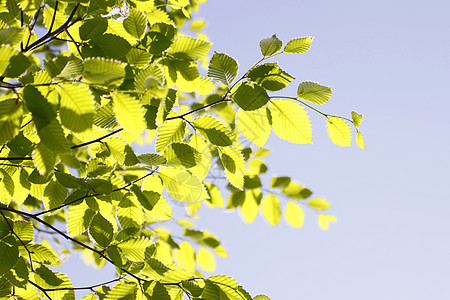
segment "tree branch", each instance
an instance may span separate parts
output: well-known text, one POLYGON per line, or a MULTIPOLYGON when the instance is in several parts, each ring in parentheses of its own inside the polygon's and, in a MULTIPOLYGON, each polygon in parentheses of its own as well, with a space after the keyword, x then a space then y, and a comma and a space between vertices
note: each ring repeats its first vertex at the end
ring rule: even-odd
POLYGON ((104 139, 119 132, 123 130, 123 128, 121 128, 117 130, 110 133, 106 135, 91 141, 76 145, 71 147, 71 149, 75 149, 89 145, 97 142, 101 142, 104 139))

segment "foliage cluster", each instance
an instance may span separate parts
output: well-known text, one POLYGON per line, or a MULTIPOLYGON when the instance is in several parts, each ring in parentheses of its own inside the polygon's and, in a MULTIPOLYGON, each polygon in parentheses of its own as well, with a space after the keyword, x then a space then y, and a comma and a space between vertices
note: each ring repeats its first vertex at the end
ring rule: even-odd
POLYGON ((74 299, 76 289, 92 290, 84 299, 248 299, 263 300, 269 298, 262 295, 252 297, 233 279, 224 275, 205 277, 201 272, 214 272, 215 266, 214 255, 227 256, 218 238, 204 230, 196 229, 191 221, 202 204, 240 210, 245 221, 252 222, 260 210, 270 224, 276 225, 283 215, 291 226, 302 227, 304 216, 300 203, 318 212, 319 224, 325 230, 334 217, 322 212, 330 206, 325 200, 311 197, 311 191, 286 177, 273 177, 270 187, 264 188, 260 177, 269 170, 262 159, 271 151, 263 148, 272 130, 281 139, 297 144, 312 143, 312 130, 305 108, 324 116, 332 142, 341 146, 351 146, 350 123, 356 128, 358 146, 365 147, 358 129, 363 117, 353 111, 350 119, 322 113, 316 107, 330 100, 331 88, 310 81, 300 82, 296 96, 271 95, 289 85, 294 78, 271 59, 282 54, 300 54, 309 50, 312 41, 310 37, 295 38, 284 44, 274 35, 260 42, 262 58, 239 78, 237 61, 223 52, 207 56, 212 45, 201 32, 204 22, 190 20, 193 11, 198 9, 200 0, 131 0, 119 3, 113 0, 0 0, 0 296, 18 299, 74 299), (61 262, 61 256, 80 250, 87 261, 100 267, 107 263, 116 266, 117 277, 108 282, 85 287, 74 287, 67 276, 54 270, 61 262), (170 220, 183 231, 183 241, 175 242, 171 232, 161 225, 170 220), (185 203, 187 215, 173 220, 173 203, 185 203), (150 143, 155 150, 138 155, 132 148, 137 143, 150 143), (228 197, 225 206, 222 196, 224 185, 215 185, 219 178, 227 180, 228 197), (280 204, 280 198, 287 200, 285 205, 280 204))

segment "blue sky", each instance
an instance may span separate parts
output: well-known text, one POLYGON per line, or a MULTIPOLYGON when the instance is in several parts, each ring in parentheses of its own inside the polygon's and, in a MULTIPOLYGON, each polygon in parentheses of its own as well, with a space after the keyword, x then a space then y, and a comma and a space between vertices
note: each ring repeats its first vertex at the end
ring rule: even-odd
MULTIPOLYGON (((223 241, 229 255, 227 259, 218 258, 217 273, 233 276, 252 294, 265 293, 273 299, 410 299, 450 299, 450 217, 449 185, 450 149, 448 115, 450 108, 448 92, 450 65, 450 1, 363 1, 349 0, 337 1, 305 0, 299 1, 211 0, 202 6, 197 16, 208 24, 203 31, 214 44, 212 50, 230 55, 238 60, 242 73, 260 59, 259 41, 274 34, 286 42, 293 37, 314 36, 313 45, 308 53, 300 55, 284 55, 276 58, 282 68, 297 79, 282 94, 295 96, 298 83, 308 79, 332 87, 333 94, 330 102, 320 108, 326 112, 346 116, 353 110, 365 115, 361 130, 365 138, 367 150, 363 151, 356 147, 344 148, 333 145, 327 136, 325 120, 319 115, 308 112, 313 125, 313 145, 293 145, 272 135, 267 146, 273 151, 266 161, 272 174, 291 176, 331 203, 330 213, 337 215, 338 221, 326 232, 319 230, 314 211, 307 211, 304 227, 299 230, 282 223, 272 228, 260 215, 252 225, 245 224, 237 213, 225 213, 220 210, 201 209, 197 227, 208 229, 223 241)), ((104 279, 110 279, 114 276, 109 269, 104 279)), ((77 264, 76 260, 69 260, 69 266, 77 264)))

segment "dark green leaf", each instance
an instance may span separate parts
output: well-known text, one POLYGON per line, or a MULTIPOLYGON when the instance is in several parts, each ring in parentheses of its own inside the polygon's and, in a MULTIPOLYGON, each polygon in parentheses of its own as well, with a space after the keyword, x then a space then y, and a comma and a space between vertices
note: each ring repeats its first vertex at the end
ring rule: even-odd
POLYGON ((239 84, 237 88, 235 88, 231 96, 238 106, 247 111, 257 109, 265 105, 270 99, 267 93, 264 88, 255 83, 248 82, 239 84))

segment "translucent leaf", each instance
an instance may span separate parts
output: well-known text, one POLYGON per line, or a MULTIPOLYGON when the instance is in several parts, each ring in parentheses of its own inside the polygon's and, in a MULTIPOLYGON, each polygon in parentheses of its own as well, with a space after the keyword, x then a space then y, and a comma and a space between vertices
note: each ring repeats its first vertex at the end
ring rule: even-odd
POLYGON ((189 173, 188 171, 169 168, 160 168, 159 175, 163 181, 164 186, 169 194, 175 199, 182 202, 200 202, 208 197, 206 190, 204 186, 201 182, 196 176, 189 173))
POLYGON ((114 229, 112 224, 99 213, 97 213, 93 218, 89 227, 89 234, 98 245, 103 248, 107 247, 112 242, 113 238, 114 229))
POLYGON ((145 51, 139 50, 135 48, 132 48, 126 55, 126 59, 129 64, 141 67, 145 67, 146 66, 150 63, 152 56, 151 54, 145 51))
POLYGON ((126 130, 132 133, 138 134, 142 134, 145 128, 145 122, 143 116, 143 110, 137 99, 127 94, 120 94, 118 93, 113 95, 113 99, 115 112, 117 120, 122 127, 126 130))
POLYGON ((303 38, 297 38, 292 40, 287 43, 284 49, 284 52, 289 53, 304 53, 309 50, 313 38, 311 37, 305 37, 303 38))
POLYGON ((208 272, 214 272, 215 270, 216 265, 214 256, 211 252, 204 248, 200 247, 198 250, 197 259, 199 266, 203 269, 208 272))
POLYGON ((283 181, 282 181, 284 177, 279 177, 276 182, 272 181, 272 183, 277 184, 277 186, 283 186, 281 190, 281 192, 293 199, 298 199, 296 200, 304 199, 308 198, 312 193, 310 190, 294 182, 289 181, 285 186, 283 181))
POLYGON ((0 144, 4 144, 12 139, 19 133, 19 129, 22 122, 23 114, 23 107, 21 102, 17 103, 15 99, 5 100, 0 102, 0 144))
POLYGON ((191 136, 188 144, 198 151, 201 155, 201 160, 197 165, 190 169, 191 172, 198 176, 200 180, 204 180, 208 174, 211 166, 211 161, 212 159, 209 147, 209 145, 199 136, 195 134, 191 136))
POLYGON ((67 188, 63 187, 62 185, 58 183, 58 181, 53 180, 49 182, 44 191, 44 203, 47 209, 53 209, 58 207, 62 205, 67 196, 68 192, 67 188))
POLYGON ((258 295, 254 297, 253 300, 271 300, 270 298, 265 295, 258 295))
POLYGON ((154 31, 149 31, 144 37, 141 42, 144 47, 149 51, 147 52, 154 55, 158 55, 164 52, 172 43, 172 41, 162 33, 154 31))
POLYGON ((147 296, 147 300, 148 299, 169 300, 174 299, 169 296, 169 294, 164 285, 156 281, 153 281, 148 283, 148 287, 147 288, 145 283, 144 285, 145 293, 143 293, 147 296))
POLYGON ((285 212, 285 216, 286 220, 289 224, 290 225, 294 227, 301 228, 303 225, 304 219, 304 215, 303 211, 300 206, 294 203, 289 201, 286 206, 285 212))
POLYGON ((238 112, 236 116, 236 124, 244 136, 251 142, 259 147, 263 147, 267 141, 270 135, 271 131, 271 126, 267 117, 267 111, 266 106, 255 110, 248 111, 241 109, 238 112))
POLYGON ((172 143, 165 148, 163 155, 167 160, 169 165, 176 166, 181 166, 185 168, 190 168, 196 166, 201 160, 201 156, 199 152, 195 149, 187 144, 181 143, 172 143))
POLYGON ((162 283, 177 283, 182 282, 182 281, 191 279, 194 277, 192 273, 186 270, 182 269, 179 269, 175 270, 170 270, 166 271, 160 281, 162 283))
POLYGON ((19 258, 19 253, 17 243, 14 237, 10 236, 7 237, 0 241, 0 257, 2 258, 0 261, 0 275, 3 275, 2 276, 7 273, 10 269, 14 267, 19 258))
POLYGON ((79 35, 82 40, 89 40, 104 33, 107 30, 108 26, 108 21, 102 18, 94 18, 92 19, 86 19, 79 29, 79 35))
POLYGON ((260 48, 263 56, 267 57, 280 51, 282 47, 282 41, 278 39, 276 35, 272 35, 274 36, 267 38, 260 41, 260 48))
POLYGON ((66 84, 60 87, 60 116, 62 124, 69 129, 76 132, 82 132, 92 127, 94 114, 94 104, 93 97, 88 89, 80 85, 66 84))
POLYGON ((306 111, 298 104, 288 100, 276 99, 270 101, 269 106, 272 118, 272 126, 276 134, 281 138, 290 142, 299 144, 312 143, 312 131, 310 122, 306 111))
POLYGON ((277 91, 282 89, 289 85, 294 78, 287 73, 280 69, 277 63, 268 63, 256 66, 249 71, 247 75, 249 79, 257 83, 261 86, 267 90, 272 91, 277 91))
MULTIPOLYGON (((27 244, 27 248, 29 252, 30 250, 32 261, 45 264, 51 264, 51 265, 59 263, 59 259, 57 254, 52 250, 48 249, 48 248, 41 244, 37 244, 29 243, 31 244, 27 244)), ((28 257, 28 253, 24 246, 20 246, 19 249, 20 254, 25 257, 28 257)))
POLYGON ((164 77, 163 73, 161 69, 158 65, 154 64, 151 64, 143 70, 139 72, 135 79, 136 87, 137 91, 143 91, 147 89, 152 83, 152 81, 156 80, 161 85, 164 81, 164 77))
POLYGON ((214 81, 219 81, 228 86, 230 86, 235 78, 238 72, 238 65, 236 61, 228 55, 224 54, 217 53, 215 52, 212 58, 209 63, 207 75, 210 78, 214 81))
POLYGON ((160 197, 156 203, 151 211, 146 211, 146 215, 147 217, 153 219, 151 220, 164 221, 169 220, 173 218, 173 213, 171 207, 167 201, 164 198, 160 197))
POLYGON ((0 45, 3 44, 7 44, 13 47, 17 46, 21 43, 25 36, 26 32, 26 27, 11 27, 4 29, 0 30, 0 45))
POLYGON ((281 217, 280 201, 272 194, 270 194, 263 200, 262 205, 262 212, 265 217, 270 224, 274 226, 280 221, 281 217))
POLYGON ((75 300, 75 295, 72 284, 67 276, 58 272, 54 272, 45 267, 46 266, 40 265, 35 271, 35 278, 36 284, 45 289, 49 289, 47 293, 51 300, 52 299, 75 300))
POLYGON ((105 33, 105 34, 97 36, 90 40, 90 44, 97 46, 102 50, 106 57, 111 58, 118 59, 122 58, 130 51, 131 47, 130 43, 122 37, 109 33, 105 33))
POLYGON ((351 131, 349 125, 342 119, 338 117, 328 117, 327 120, 327 127, 328 131, 331 141, 337 145, 347 147, 347 146, 351 146, 351 131))
POLYGON ((191 29, 189 30, 197 31, 201 30, 206 26, 205 22, 204 22, 200 20, 196 20, 192 22, 189 28, 191 29))
POLYGON ((188 270, 192 272, 195 270, 196 257, 195 252, 191 245, 187 242, 183 242, 179 244, 179 248, 176 252, 176 255, 175 255, 177 263, 182 266, 188 270))
POLYGON ((207 190, 209 195, 209 199, 206 200, 206 203, 208 203, 213 206, 223 207, 224 205, 224 201, 220 192, 220 191, 216 185, 212 183, 204 182, 206 183, 204 183, 207 188, 207 190))
POLYGON ((125 281, 121 281, 114 285, 114 287, 110 290, 109 290, 106 296, 105 300, 111 300, 128 299, 132 300, 136 299, 137 283, 135 282, 125 281))
POLYGON ((156 142, 156 150, 161 153, 163 152, 166 147, 170 144, 174 142, 180 142, 184 139, 186 127, 186 125, 182 119, 173 119, 164 122, 162 126, 160 126, 156 142))
POLYGON ((21 74, 25 72, 30 65, 30 61, 28 59, 25 55, 21 53, 18 53, 11 57, 9 61, 9 65, 5 71, 3 75, 6 77, 10 77, 12 78, 20 76, 21 74))
POLYGON ((241 207, 241 212, 244 219, 247 223, 252 223, 256 217, 258 213, 259 209, 259 202, 261 201, 262 195, 260 191, 251 190, 245 192, 245 198, 244 202, 241 207))
POLYGON ((252 300, 251 296, 244 290, 243 289, 236 280, 227 276, 223 275, 219 275, 217 276, 213 276, 208 278, 207 281, 214 283, 226 296, 229 299, 233 299, 252 300))
POLYGON ((65 137, 62 127, 56 119, 52 119, 50 123, 43 127, 38 130, 38 134, 40 138, 42 143, 49 149, 58 154, 62 154, 66 153, 70 151, 69 145, 65 137))
POLYGON ((130 192, 124 195, 117 208, 117 216, 121 225, 123 229, 131 228, 135 228, 139 229, 143 224, 144 216, 141 206, 135 197, 134 198, 130 192))
POLYGON ((11 57, 15 56, 16 55, 20 53, 16 50, 10 47, 10 46, 3 45, 1 46, 0 47, 0 75, 3 75, 7 69, 9 65, 11 57))
POLYGON ((76 205, 70 205, 68 210, 67 219, 67 224, 68 232, 69 236, 74 237, 86 231, 89 227, 90 223, 97 212, 90 209, 88 205, 84 202, 81 203, 76 205))
POLYGON ((19 257, 19 259, 13 268, 3 276, 6 278, 15 286, 25 288, 27 283, 28 283, 29 272, 27 264, 24 259, 23 257, 19 257))
POLYGON ((166 164, 167 160, 166 158, 160 155, 156 154, 143 154, 138 156, 139 161, 144 164, 150 167, 163 165, 166 164))
POLYGON ((361 115, 360 115, 354 111, 352 111, 352 114, 351 112, 353 122, 356 128, 358 128, 363 120, 363 116, 361 115))
POLYGON ((265 105, 269 100, 269 96, 264 88, 255 83, 249 82, 244 82, 246 83, 241 83, 236 87, 230 97, 235 101, 238 106, 244 110, 254 110, 259 108, 265 105))
POLYGON ((128 18, 124 20, 123 25, 126 31, 131 35, 137 39, 140 40, 143 36, 146 30, 147 21, 143 13, 140 11, 136 9, 132 8, 130 11, 130 14, 128 18))
POLYGON ((6 205, 9 205, 11 201, 12 196, 14 195, 14 191, 15 187, 14 182, 11 177, 4 169, 0 169, 0 202, 6 205))
POLYGON ((173 25, 173 22, 169 17, 167 13, 159 9, 154 9, 154 10, 148 13, 147 14, 147 18, 150 24, 161 23, 172 25, 173 25))
POLYGON ((233 144, 235 139, 232 133, 217 119, 213 117, 208 115, 204 115, 197 118, 193 120, 192 124, 199 133, 206 139, 211 143, 218 146, 229 146, 233 144))
POLYGON ((331 95, 331 89, 328 87, 322 86, 314 82, 307 81, 302 83, 298 86, 297 93, 298 97, 302 99, 319 105, 325 104, 329 99, 331 95))
POLYGON ((313 199, 312 199, 307 202, 309 206, 315 209, 320 210, 325 210, 329 208, 330 206, 330 204, 326 201, 323 199, 319 198, 315 198, 313 199))
POLYGON ((197 39, 186 36, 179 36, 173 43, 169 48, 167 54, 175 56, 181 54, 195 61, 200 59, 204 57, 209 51, 211 47, 211 43, 205 41, 200 39, 197 39))
POLYGON ((231 184, 240 189, 242 189, 243 185, 243 174, 245 167, 245 162, 242 155, 240 151, 233 147, 221 147, 219 153, 222 163, 225 168, 225 173, 227 177, 231 184))
POLYGON ((89 58, 84 61, 83 66, 83 77, 87 83, 96 84, 106 86, 110 88, 115 88, 119 86, 123 82, 125 75, 125 68, 126 64, 121 62, 106 59, 102 58, 89 58))
POLYGON ((334 216, 330 215, 327 215, 319 214, 318 221, 320 228, 326 231, 329 227, 329 223, 332 222, 336 222, 337 220, 334 216))
POLYGON ((122 242, 117 245, 123 252, 127 257, 130 260, 135 262, 144 261, 151 257, 153 253, 153 249, 149 249, 154 247, 154 243, 148 239, 144 238, 133 238, 122 242))
POLYGON ((359 148, 360 147, 361 149, 365 149, 365 145, 362 134, 359 132, 357 132, 356 142, 359 148))

